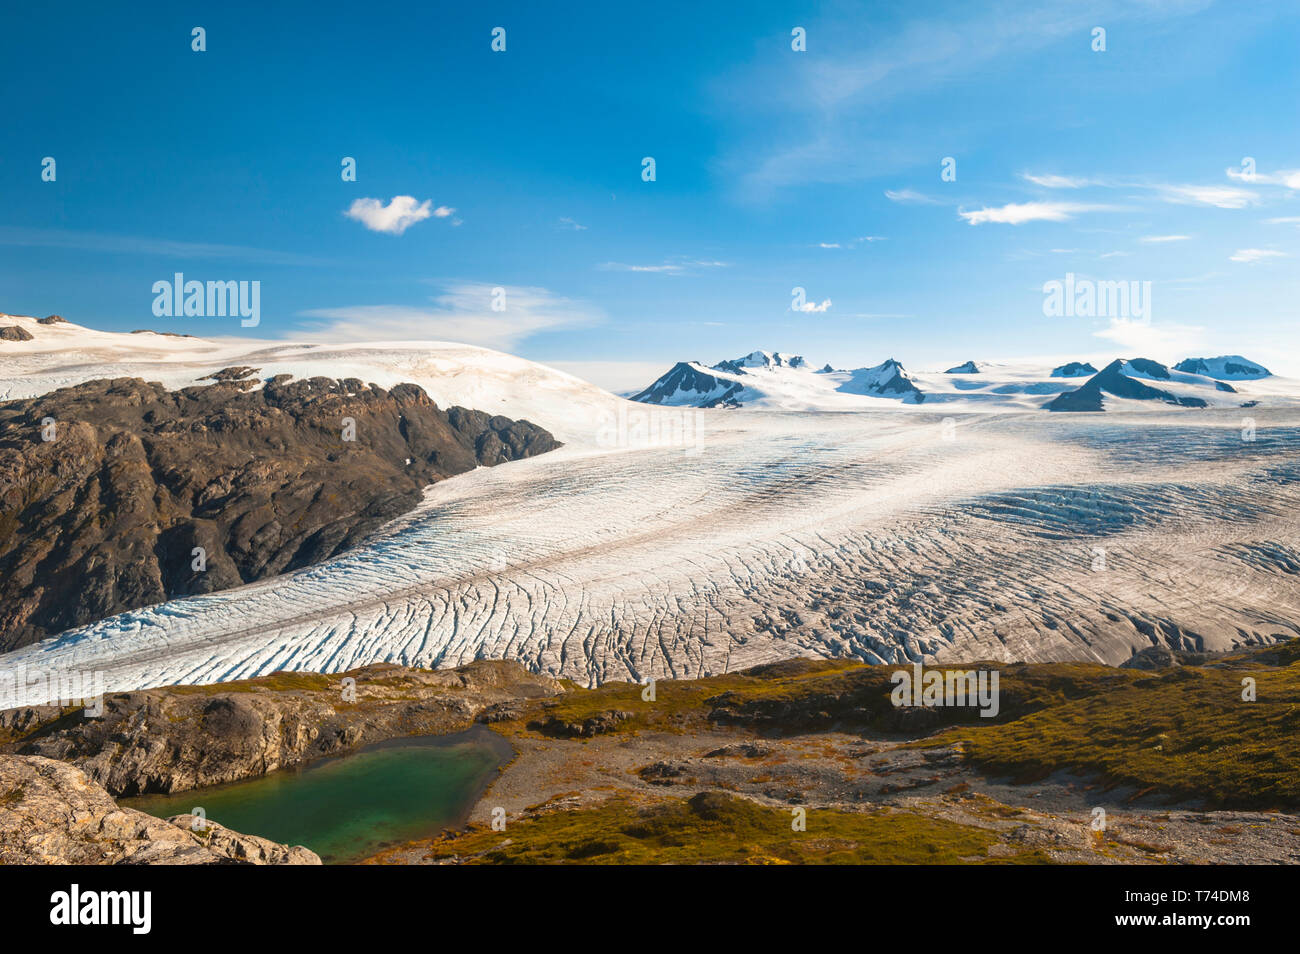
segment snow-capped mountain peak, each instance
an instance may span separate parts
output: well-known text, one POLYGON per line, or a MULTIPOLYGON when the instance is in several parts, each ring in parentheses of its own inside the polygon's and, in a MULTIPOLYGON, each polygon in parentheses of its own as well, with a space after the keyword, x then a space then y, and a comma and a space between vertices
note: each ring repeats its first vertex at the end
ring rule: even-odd
POLYGON ((849 371, 834 370, 829 364, 815 371, 803 357, 776 352, 756 351, 745 356, 706 366, 699 362, 680 362, 643 391, 633 396, 631 400, 646 403, 707 408, 749 406, 754 405, 792 409, 850 409, 864 406, 863 398, 920 403, 924 396, 901 364, 892 358, 877 366, 849 371))
POLYGON ((1205 408, 1219 406, 1237 406, 1241 404, 1240 396, 1230 398, 1225 395, 1237 395, 1237 390, 1226 382, 1204 375, 1179 370, 1185 362, 1172 370, 1159 362, 1143 358, 1115 359, 1076 390, 1061 394, 1044 407, 1053 411, 1102 411, 1115 402, 1151 402, 1189 408, 1205 408))
POLYGON ((1263 366, 1237 355, 1228 355, 1212 358, 1187 358, 1174 365, 1174 370, 1187 373, 1196 374, 1220 380, 1251 380, 1271 376, 1271 372, 1263 366))
POLYGON ((803 356, 793 355, 785 355, 780 352, 770 352, 759 350, 739 358, 724 361, 712 366, 714 370, 737 372, 742 372, 746 369, 769 368, 801 368, 807 366, 803 356))
POLYGON ((1051 377, 1058 378, 1087 377, 1095 374, 1099 371, 1089 362, 1070 361, 1065 364, 1052 368, 1051 377))

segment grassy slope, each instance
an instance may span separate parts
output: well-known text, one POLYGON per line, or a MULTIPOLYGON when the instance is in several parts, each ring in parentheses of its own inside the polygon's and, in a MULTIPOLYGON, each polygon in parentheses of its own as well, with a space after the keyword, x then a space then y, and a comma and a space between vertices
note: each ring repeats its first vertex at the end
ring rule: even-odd
POLYGON ((886 808, 862 812, 808 810, 805 831, 792 830, 793 813, 727 794, 707 792, 688 799, 659 799, 639 804, 625 797, 616 797, 595 808, 547 813, 511 823, 508 834, 481 828, 432 843, 427 858, 438 860, 456 858, 477 864, 644 864, 742 863, 751 864, 940 864, 1047 861, 1036 850, 1007 858, 990 859, 986 852, 998 839, 994 831, 886 808))
MULTIPOLYGON (((1300 754, 1293 743, 1300 725, 1300 642, 1206 660, 1202 664, 1146 673, 1081 663, 1001 666, 1002 711, 996 720, 982 720, 970 710, 929 710, 933 733, 912 743, 925 747, 961 743, 966 759, 989 771, 1029 780, 1061 770, 1089 773, 1143 790, 1203 800, 1211 807, 1300 808, 1300 754), (1242 701, 1242 679, 1256 679, 1258 701, 1242 701)), ((991 860, 986 849, 998 839, 992 831, 889 808, 860 811, 809 810, 806 832, 792 833, 789 813, 718 792, 688 800, 615 797, 594 809, 545 811, 510 825, 509 834, 478 828, 430 844, 429 858, 487 863, 949 863, 1048 860, 1035 850, 991 860)), ((497 726, 508 734, 534 731, 540 716, 578 722, 612 709, 634 714, 612 731, 684 731, 720 718, 767 731, 830 728, 888 731, 897 714, 889 699, 891 668, 838 663, 805 663, 699 681, 659 683, 654 704, 641 699, 641 687, 617 684, 537 703, 521 719, 497 726)))
POLYGON ((1001 666, 1001 711, 997 719, 980 719, 972 709, 929 709, 923 721, 901 725, 889 699, 891 667, 812 662, 690 682, 660 682, 655 703, 642 701, 640 687, 620 683, 533 705, 522 719, 499 726, 505 733, 526 732, 528 721, 554 714, 575 722, 613 708, 634 714, 614 731, 688 731, 711 720, 746 725, 760 732, 815 731, 832 727, 869 733, 927 735, 913 744, 930 746, 961 742, 966 759, 990 772, 1028 781, 1062 770, 1098 775, 1107 781, 1204 801, 1211 807, 1300 809, 1300 748, 1294 744, 1300 728, 1300 645, 1300 640, 1277 647, 1249 650, 1153 673, 1080 663, 1020 664, 1001 666), (1248 677, 1256 681, 1257 701, 1242 701, 1243 680, 1248 677))
POLYGON ((963 739, 966 758, 989 771, 1028 781, 1062 769, 1098 774, 1110 781, 1205 801, 1208 806, 1225 808, 1294 809, 1300 806, 1300 749, 1295 745, 1300 726, 1300 643, 1289 643, 1277 649, 1235 654, 1203 667, 1185 667, 1144 675, 1132 682, 976 732, 951 730, 931 740, 934 744, 963 739), (1256 679, 1257 701, 1242 701, 1243 678, 1256 679))

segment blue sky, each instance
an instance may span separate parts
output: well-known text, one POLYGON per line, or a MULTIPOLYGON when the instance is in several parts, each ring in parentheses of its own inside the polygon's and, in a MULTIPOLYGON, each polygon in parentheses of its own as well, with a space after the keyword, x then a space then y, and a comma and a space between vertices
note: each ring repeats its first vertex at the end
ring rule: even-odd
POLYGON ((0 35, 5 111, 0 167, 0 311, 62 315, 91 327, 240 335, 237 318, 155 318, 151 285, 181 270, 188 279, 261 281, 261 337, 465 339, 580 371, 605 385, 630 389, 675 359, 717 360, 759 348, 793 351, 846 368, 894 357, 919 370, 971 359, 1145 355, 1165 360, 1230 351, 1300 375, 1300 54, 1300 4, 1126 1, 1093 3, 564 4, 155 4, 136 4, 129 15, 93 3, 6 10, 0 35), (1149 320, 1045 316, 1043 285, 1070 273, 1082 280, 1152 282, 1149 320), (397 196, 425 216, 393 231, 397 196), (389 214, 348 216, 357 200, 370 200, 389 214), (341 181, 342 157, 357 159, 357 182, 341 181), (206 52, 191 50, 192 27, 206 29, 206 52), (41 181, 43 157, 56 158, 57 180, 41 181), (506 28, 506 52, 490 49, 495 26, 506 28), (793 288, 805 288, 810 311, 792 308, 793 288), (791 49, 792 28, 805 28, 806 52, 791 49), (656 181, 642 181, 644 156, 655 157, 656 181), (490 308, 495 287, 506 288, 505 312, 490 308), (1105 28, 1106 51, 1093 51, 1093 27, 1105 28), (944 157, 956 159, 955 181, 941 179, 944 157))

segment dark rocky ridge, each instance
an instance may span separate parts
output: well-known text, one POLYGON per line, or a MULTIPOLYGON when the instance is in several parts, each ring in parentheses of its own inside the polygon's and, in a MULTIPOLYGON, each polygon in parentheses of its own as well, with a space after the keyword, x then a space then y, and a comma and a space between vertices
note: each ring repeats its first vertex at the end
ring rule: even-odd
MULTIPOLYGON (((1153 387, 1125 374, 1125 361, 1117 358, 1077 389, 1062 393, 1044 406, 1047 410, 1059 412, 1099 412, 1104 410, 1104 393, 1127 399, 1157 401, 1177 406, 1202 409, 1208 404, 1202 398, 1179 396, 1163 389, 1153 387)), ((1126 362, 1136 371, 1157 379, 1168 380, 1171 376, 1167 367, 1148 359, 1137 358, 1126 362)), ((1219 390, 1234 390, 1230 386, 1219 390)))
POLYGON ((1092 375, 1097 373, 1097 369, 1087 362, 1072 361, 1055 368, 1051 371, 1051 377, 1080 377, 1092 375))
POLYGON ((528 701, 561 695, 567 691, 559 679, 533 674, 511 661, 480 661, 452 670, 418 670, 380 663, 339 674, 279 673, 257 679, 206 686, 182 686, 105 695, 100 717, 87 717, 82 710, 43 706, 0 711, 0 755, 40 756, 72 764, 114 796, 180 792, 209 785, 233 782, 357 749, 374 742, 415 735, 440 735, 469 729, 476 721, 489 722, 514 717, 528 701))
POLYGON ((734 397, 744 389, 739 382, 730 382, 705 373, 685 362, 678 362, 671 370, 646 389, 630 398, 632 401, 658 404, 680 392, 690 391, 703 396, 714 392, 721 388, 722 392, 714 397, 700 402, 697 406, 706 408, 739 406, 734 397))
POLYGON ((400 384, 388 390, 352 379, 292 380, 281 374, 254 391, 253 368, 217 372, 215 383, 173 391, 135 378, 91 381, 35 398, 0 403, 0 652, 121 612, 180 596, 221 590, 320 562, 357 543, 380 525, 416 506, 425 486, 458 473, 542 453, 560 446, 550 433, 532 424, 457 407, 442 410, 415 384, 400 384), (193 548, 206 550, 206 570, 193 570, 193 548), (343 440, 344 417, 355 421, 355 440, 343 440), (44 420, 53 418, 56 440, 42 440, 44 420))

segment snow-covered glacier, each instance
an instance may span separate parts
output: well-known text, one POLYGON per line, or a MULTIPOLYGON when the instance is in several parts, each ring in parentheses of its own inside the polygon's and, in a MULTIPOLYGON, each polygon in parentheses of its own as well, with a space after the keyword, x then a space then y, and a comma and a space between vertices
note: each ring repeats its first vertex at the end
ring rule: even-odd
POLYGON ((456 478, 430 488, 422 506, 389 526, 367 544, 325 564, 241 588, 126 613, 11 654, 5 662, 43 669, 103 670, 109 689, 242 678, 282 670, 340 671, 378 660, 421 666, 453 666, 478 658, 507 658, 582 682, 708 675, 793 655, 838 655, 880 662, 906 659, 1119 660, 1156 640, 1212 649, 1294 635, 1300 607, 1295 450, 1300 449, 1300 420, 1286 422, 1269 453, 1244 456, 1227 425, 1190 434, 1176 422, 1110 423, 1121 432, 1097 433, 1097 425, 1003 415, 970 417, 956 424, 918 415, 732 415, 716 410, 701 448, 668 447, 608 452, 577 447, 456 478))
MULTIPOLYGON (((1 668, 102 671, 108 690, 242 678, 281 670, 342 671, 373 661, 449 667, 478 658, 507 658, 584 683, 715 674, 793 655, 835 655, 869 660, 1093 660, 1116 663, 1155 641, 1209 650, 1297 635, 1300 616, 1300 411, 1292 405, 1252 408, 1252 440, 1244 440, 1239 409, 1115 411, 1102 415, 1055 415, 1018 405, 866 406, 859 410, 665 409, 636 405, 529 362, 458 346, 336 349, 259 345, 210 353, 198 345, 161 343, 158 358, 125 351, 112 360, 113 372, 184 383, 225 364, 249 364, 271 373, 350 375, 384 383, 386 375, 422 384, 443 403, 490 403, 561 433, 569 445, 540 457, 471 472, 428 488, 423 503, 357 548, 327 563, 243 587, 126 613, 0 657, 1 668)), ((15 395, 98 374, 106 356, 39 357, 0 385, 15 395)))

